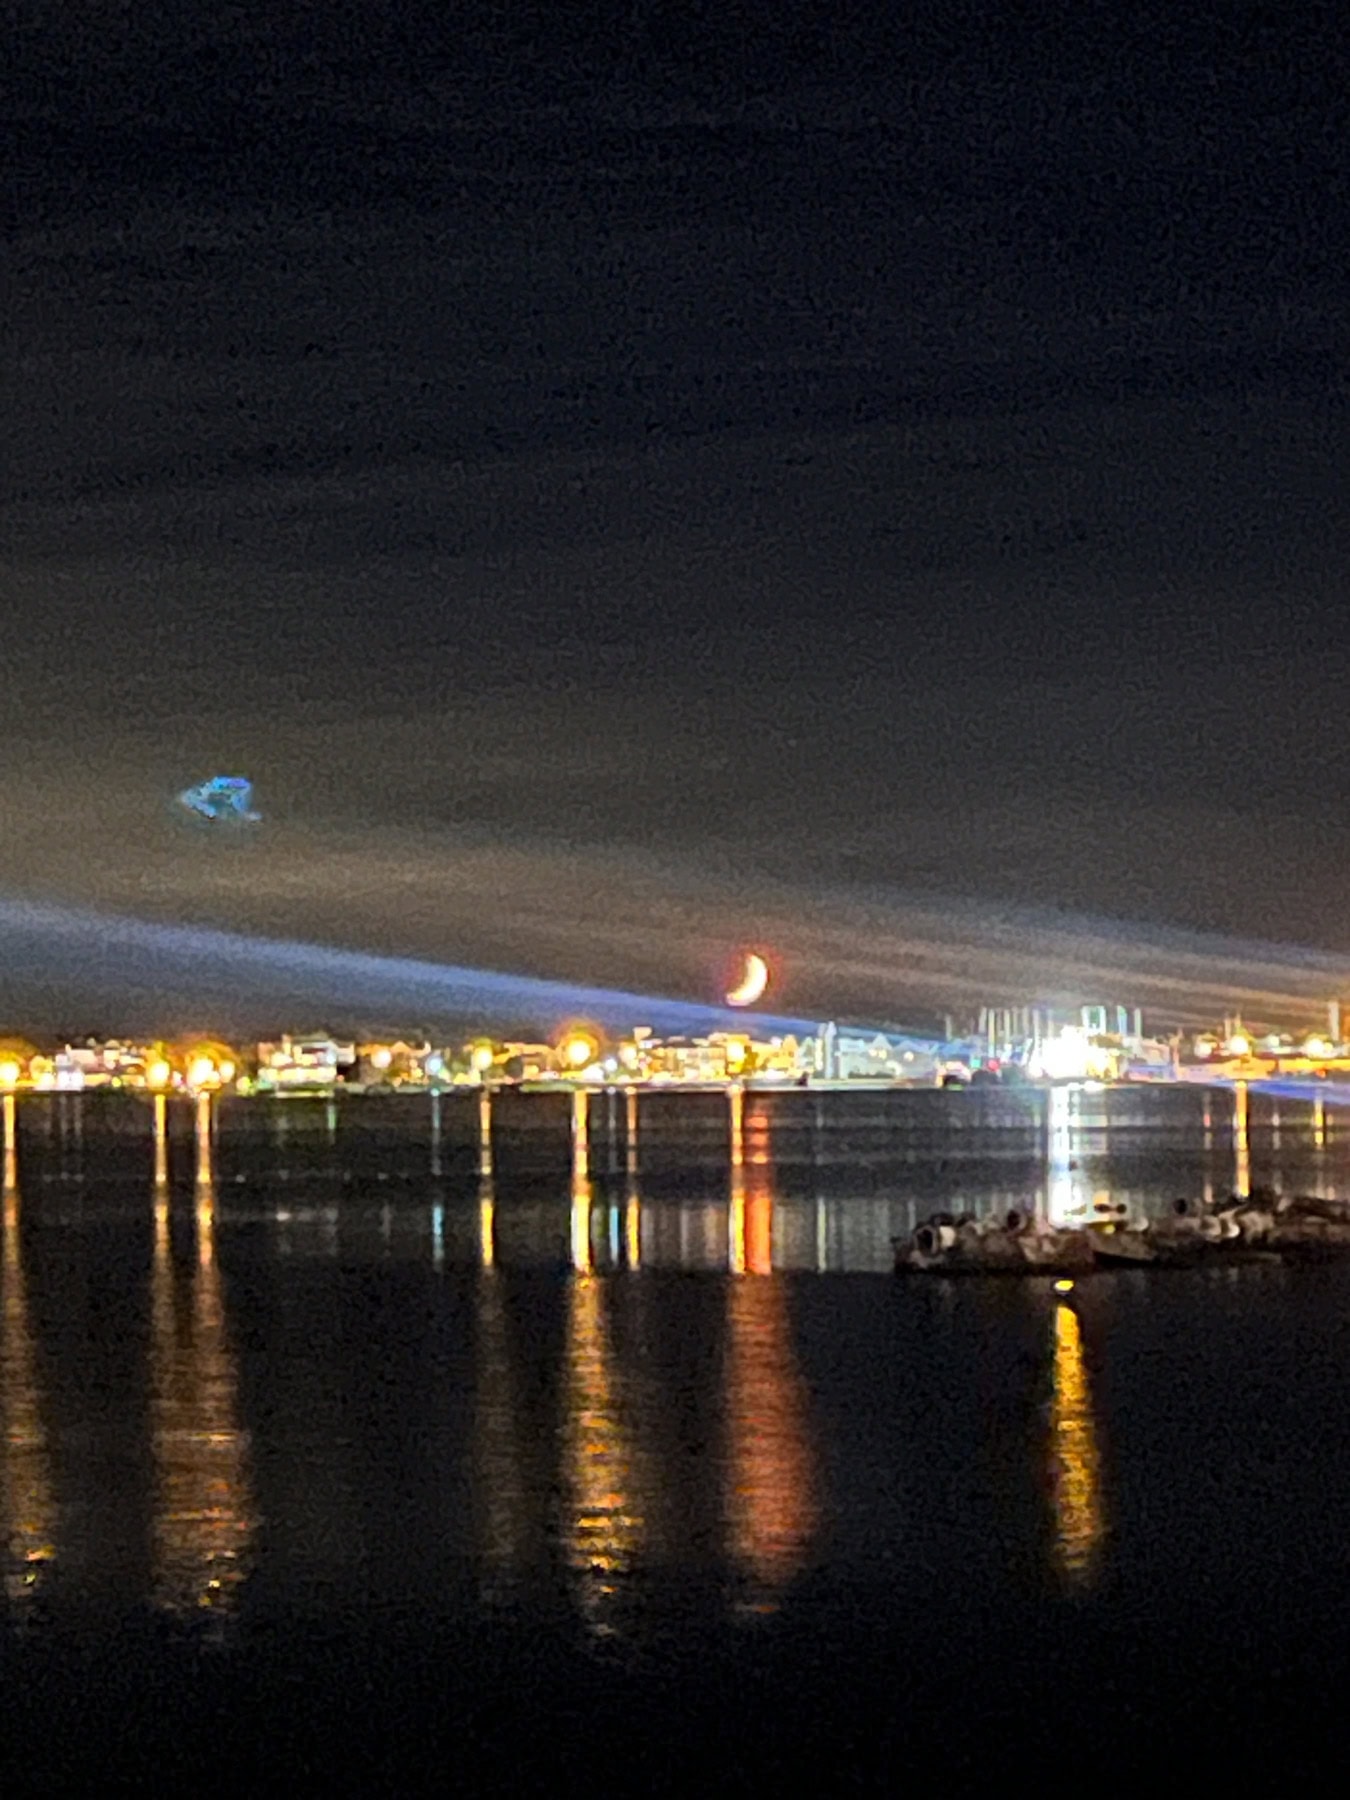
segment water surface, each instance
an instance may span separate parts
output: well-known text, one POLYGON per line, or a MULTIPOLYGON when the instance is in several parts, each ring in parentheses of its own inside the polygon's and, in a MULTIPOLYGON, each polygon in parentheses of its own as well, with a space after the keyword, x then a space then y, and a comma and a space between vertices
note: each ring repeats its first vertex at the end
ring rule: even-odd
POLYGON ((932 1752, 924 1718, 960 1716, 948 1768, 987 1774, 1010 1745, 1113 1744, 1112 1756, 1162 1753, 1141 1711, 1211 1745, 1316 1743, 1317 1711, 1346 1669, 1341 1613, 1350 1591, 1350 1520, 1341 1422, 1350 1415, 1350 1269, 1102 1276, 1058 1297, 1046 1282, 897 1282, 889 1240, 935 1204, 1072 1208, 1103 1194, 1139 1206, 1257 1183, 1350 1194, 1350 1120, 1311 1105, 1162 1089, 1145 1093, 664 1096, 594 1098, 583 1116, 565 1096, 420 1099, 162 1106, 118 1096, 24 1097, 11 1113, 0 1269, 0 1468, 11 1774, 61 1785, 83 1756, 204 1778, 227 1709, 235 1768, 326 1767, 327 1756, 417 1785, 428 1743, 454 1740, 475 1782, 549 1786, 586 1733, 648 1787, 722 1756, 728 1784, 815 1758, 836 1785, 880 1786, 890 1755, 932 1752))

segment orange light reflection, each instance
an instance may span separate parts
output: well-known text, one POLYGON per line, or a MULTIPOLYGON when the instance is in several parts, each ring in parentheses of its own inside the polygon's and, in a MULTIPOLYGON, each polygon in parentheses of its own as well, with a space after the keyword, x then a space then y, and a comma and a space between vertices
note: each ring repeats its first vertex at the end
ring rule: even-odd
POLYGON ((1057 1571, 1068 1585, 1079 1588, 1090 1584, 1096 1574, 1105 1527, 1101 1491, 1101 1467, 1088 1373, 1084 1359, 1080 1319, 1072 1305, 1061 1302, 1055 1306, 1053 1392, 1050 1415, 1050 1458, 1055 1527, 1053 1554, 1057 1571))
POLYGON ((18 1182, 15 1095, 3 1096, 4 1127, 3 1258, 0 1269, 0 1414, 4 1434, 0 1446, 0 1531, 4 1547, 4 1589, 11 1607, 21 1608, 37 1597, 45 1570, 55 1559, 56 1512, 49 1448, 43 1422, 37 1351, 27 1306, 26 1284, 19 1233, 21 1207, 18 1182))
POLYGON ((154 1182, 157 1192, 168 1186, 167 1098, 163 1093, 153 1096, 154 1169, 154 1182))
POLYGON ((630 1500, 634 1485, 630 1437, 617 1392, 602 1281, 591 1274, 577 1274, 571 1288, 566 1353, 564 1477, 568 1508, 564 1531, 564 1552, 576 1579, 581 1607, 597 1636, 614 1633, 613 1604, 638 1555, 646 1524, 630 1500))
POLYGON ((490 1184, 480 1184, 479 1217, 480 1260, 483 1270, 493 1270, 496 1259, 495 1202, 493 1190, 490 1184))
POLYGON ((753 1583, 752 1610, 772 1611, 807 1559, 819 1526, 818 1472, 811 1435, 809 1396, 796 1362, 785 1284, 771 1277, 773 1196, 770 1180, 763 1167, 754 1165, 748 1193, 733 1172, 733 1185, 740 1188, 741 1272, 756 1278, 728 1283, 728 1344, 726 1397, 730 1486, 727 1518, 732 1556, 753 1583))
POLYGON ((155 1601, 168 1611, 231 1610, 247 1572, 255 1526, 245 1437, 238 1420, 237 1371, 229 1340, 215 1246, 215 1190, 212 1177, 210 1105, 197 1111, 197 1261, 184 1296, 173 1266, 167 1201, 156 1203, 152 1295, 151 1388, 152 1453, 157 1474, 153 1533, 155 1601))

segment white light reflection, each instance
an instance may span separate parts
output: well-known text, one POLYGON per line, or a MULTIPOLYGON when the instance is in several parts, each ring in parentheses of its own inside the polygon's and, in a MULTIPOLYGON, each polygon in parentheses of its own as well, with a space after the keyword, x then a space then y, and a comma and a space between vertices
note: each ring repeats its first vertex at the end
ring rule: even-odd
POLYGON ((1076 1093, 1069 1086, 1053 1085, 1047 1089, 1045 1216, 1051 1226, 1062 1228, 1079 1222, 1093 1197, 1086 1177, 1079 1168, 1074 1153, 1077 1135, 1076 1093))

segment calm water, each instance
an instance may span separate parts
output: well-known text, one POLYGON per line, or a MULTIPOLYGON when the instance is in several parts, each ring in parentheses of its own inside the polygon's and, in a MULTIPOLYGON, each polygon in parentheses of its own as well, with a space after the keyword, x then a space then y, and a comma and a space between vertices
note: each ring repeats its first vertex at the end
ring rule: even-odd
POLYGON ((599 1758, 628 1784, 686 1786, 710 1757, 726 1787, 815 1761, 833 1785, 876 1788, 941 1747, 944 1771, 993 1772, 1011 1749, 1161 1755, 1176 1736, 1313 1769, 1322 1717, 1350 1668, 1340 1619, 1350 1595, 1350 1270, 1101 1277, 1060 1301, 1045 1283, 897 1283, 889 1240, 942 1200, 990 1208, 1037 1198, 1053 1212, 1105 1193, 1139 1206, 1261 1182, 1350 1194, 1350 1112, 1173 1090, 1038 1097, 1013 1093, 644 1097, 635 1123, 623 1099, 503 1096, 486 1119, 475 1098, 223 1104, 214 1115, 108 1095, 10 1103, 0 1302, 7 1780, 55 1789, 94 1768, 162 1779, 354 1767, 416 1787, 444 1755, 474 1784, 545 1790, 599 1758))

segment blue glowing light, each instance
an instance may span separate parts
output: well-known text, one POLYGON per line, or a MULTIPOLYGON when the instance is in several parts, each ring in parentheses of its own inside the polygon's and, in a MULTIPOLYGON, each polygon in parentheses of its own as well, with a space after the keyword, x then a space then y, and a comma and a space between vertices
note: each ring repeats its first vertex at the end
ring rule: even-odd
POLYGON ((259 822, 261 815, 252 808, 252 785, 245 777, 219 775, 185 790, 179 796, 180 803, 190 811, 212 822, 232 821, 259 822))
MULTIPOLYGON (((744 1027, 743 1014, 685 1001, 315 944, 265 938, 194 925, 165 925, 45 903, 0 898, 0 966, 22 968, 48 992, 65 979, 76 980, 86 1004, 114 996, 135 1012, 141 995, 173 996, 171 1005, 225 1021, 247 1018, 262 1026, 301 1012, 333 1026, 368 1015, 402 1014, 426 1022, 475 1021, 487 1026, 551 1029, 576 1016, 615 1031, 643 1023, 664 1034, 744 1027)), ((808 1020, 756 1016, 762 1030, 802 1034, 815 1029, 808 1020)))

